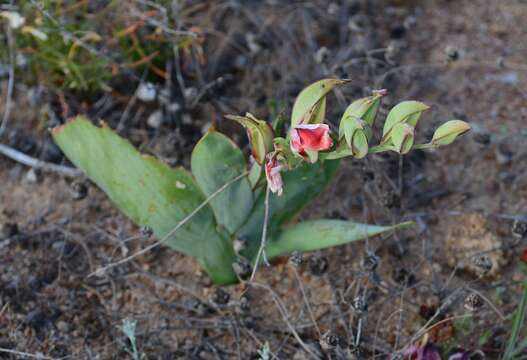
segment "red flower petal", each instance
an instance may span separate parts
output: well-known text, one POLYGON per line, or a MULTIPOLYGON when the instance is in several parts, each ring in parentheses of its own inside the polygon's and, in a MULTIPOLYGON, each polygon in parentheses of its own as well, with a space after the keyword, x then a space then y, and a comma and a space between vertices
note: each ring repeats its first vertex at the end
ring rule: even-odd
POLYGON ((329 126, 325 124, 305 124, 303 125, 299 125, 291 130, 291 147, 292 151, 306 158, 306 150, 317 151, 321 151, 329 149, 332 146, 333 142, 329 134, 329 126))
POLYGON ((297 131, 303 146, 305 150, 310 150, 319 151, 326 150, 330 148, 332 144, 332 140, 329 135, 329 126, 325 124, 308 124, 306 125, 300 125, 295 128, 297 131))

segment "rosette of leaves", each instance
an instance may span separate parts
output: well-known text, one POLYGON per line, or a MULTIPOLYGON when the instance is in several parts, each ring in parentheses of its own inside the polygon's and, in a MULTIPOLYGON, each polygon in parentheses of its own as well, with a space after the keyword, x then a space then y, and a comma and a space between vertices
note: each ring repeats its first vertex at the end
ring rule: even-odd
MULTIPOLYGON (((208 131, 193 149, 190 172, 181 167, 173 168, 152 156, 141 154, 128 142, 105 125, 97 127, 88 120, 80 116, 53 130, 53 137, 67 157, 101 188, 122 211, 139 226, 148 226, 152 228, 157 239, 162 239, 195 209, 223 185, 247 172, 247 162, 240 148, 224 135, 215 131, 208 131)), ((237 256, 234 250, 234 242, 243 239, 247 244, 241 255, 254 261, 261 238, 264 219, 265 180, 252 185, 248 177, 242 177, 212 199, 187 222, 163 242, 166 246, 195 258, 217 285, 235 283, 238 279, 232 268, 237 256)), ((346 221, 324 219, 307 221, 286 226, 303 208, 324 190, 337 171, 338 161, 327 161, 323 163, 305 164, 284 174, 284 193, 281 197, 270 195, 269 203, 268 240, 265 254, 270 259, 297 251, 304 252, 338 245, 373 236, 394 229, 394 226, 365 225, 346 221)))
MULTIPOLYGON (((85 118, 80 116, 52 130, 53 137, 66 156, 106 193, 121 211, 139 226, 147 226, 152 229, 155 237, 168 247, 195 258, 216 284, 230 284, 239 281, 232 265, 240 255, 254 264, 262 237, 265 219, 266 180, 257 162, 250 169, 241 149, 226 136, 214 130, 208 131, 196 145, 191 155, 191 172, 181 167, 173 168, 151 156, 140 153, 128 142, 104 124, 98 128, 85 118), (246 246, 236 254, 234 243, 244 242, 246 246), (191 216, 201 206, 200 210, 191 216)), ((374 236, 407 225, 383 226, 362 224, 342 220, 322 219, 291 223, 297 214, 326 188, 338 169, 339 160, 328 160, 315 163, 302 162, 292 169, 283 173, 284 190, 282 196, 269 195, 268 210, 266 256, 270 259, 296 252, 307 252, 343 244, 374 236)), ((292 121, 307 117, 323 121, 325 109, 325 97, 330 90, 342 82, 320 82, 300 94, 293 109, 292 121)))

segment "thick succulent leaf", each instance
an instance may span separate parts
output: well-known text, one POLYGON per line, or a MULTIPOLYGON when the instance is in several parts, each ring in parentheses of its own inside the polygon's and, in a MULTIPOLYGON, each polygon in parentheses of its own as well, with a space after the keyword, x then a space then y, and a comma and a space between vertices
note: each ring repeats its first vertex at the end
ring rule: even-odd
MULTIPOLYGON (((326 161, 313 164, 305 163, 293 170, 282 173, 284 185, 283 195, 279 196, 272 194, 270 195, 269 204, 268 234, 272 234, 301 211, 304 207, 325 190, 327 186, 334 176, 338 168, 338 161, 326 161)), ((245 255, 250 258, 254 255, 260 243, 264 220, 265 204, 265 191, 261 191, 255 203, 255 206, 247 222, 243 225, 238 234, 239 237, 244 238, 248 241, 248 248, 245 255)))
POLYGON ((322 79, 310 85, 300 92, 300 93, 297 97, 293 106, 291 120, 291 128, 301 123, 302 119, 307 115, 310 119, 309 123, 319 123, 324 120, 325 112, 325 96, 337 86, 347 83, 350 80, 330 79, 322 79), (309 115, 308 112, 312 112, 309 115))
POLYGON ((319 219, 302 222, 289 226, 268 240, 266 250, 266 255, 271 258, 290 254, 295 251, 302 252, 307 252, 340 245, 364 239, 397 229, 411 226, 413 222, 407 222, 392 226, 380 226, 363 224, 342 220, 319 219))
POLYGON ((387 143, 390 139, 391 133, 395 125, 399 123, 405 123, 415 127, 422 113, 430 107, 421 102, 415 101, 403 101, 392 108, 388 115, 384 124, 382 137, 381 144, 387 143))
MULTIPOLYGON (((151 156, 141 154, 127 141, 119 136, 106 126, 96 127, 84 118, 78 117, 63 126, 53 129, 52 133, 55 141, 68 158, 105 192, 120 209, 138 225, 151 227, 157 239, 161 239, 166 235, 183 219, 205 200, 190 174, 182 168, 172 168, 151 156)), ((206 206, 164 243, 169 247, 196 258, 216 283, 231 283, 237 280, 231 266, 234 258, 234 253, 229 239, 216 231, 216 226, 211 208, 206 206)))
MULTIPOLYGON (((247 165, 243 154, 236 144, 224 135, 215 131, 210 131, 196 144, 191 157, 191 169, 197 183, 204 194, 209 196, 225 184, 246 171, 247 165)), ((249 179, 245 177, 231 185, 211 200, 210 205, 213 210, 217 224, 224 226, 231 235, 245 222, 253 206, 254 200, 251 186, 249 179)))

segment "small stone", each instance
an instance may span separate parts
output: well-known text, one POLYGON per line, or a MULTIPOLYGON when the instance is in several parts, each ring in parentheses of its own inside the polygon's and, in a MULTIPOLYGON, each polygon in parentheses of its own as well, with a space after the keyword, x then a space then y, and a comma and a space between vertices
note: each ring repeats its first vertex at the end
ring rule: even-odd
POLYGON ((364 258, 363 258, 361 263, 362 267, 365 271, 372 272, 376 270, 378 266, 380 258, 373 253, 369 252, 368 252, 364 258))
POLYGON ((198 89, 195 87, 189 87, 184 90, 184 97, 186 101, 190 103, 196 99, 199 93, 198 89))
POLYGON ((251 301, 250 296, 246 293, 240 297, 240 307, 241 311, 246 313, 250 312, 251 308, 251 301))
POLYGON ((324 350, 328 350, 333 349, 339 346, 340 344, 340 340, 338 336, 329 331, 322 335, 322 336, 320 340, 320 345, 324 350))
POLYGON ((247 248, 247 241, 245 238, 241 237, 239 238, 234 240, 233 243, 234 252, 237 254, 238 254, 247 248))
POLYGON ((58 321, 56 327, 57 325, 57 328, 60 332, 65 333, 69 332, 70 328, 69 324, 67 322, 63 321, 58 321))
MULTIPOLYGON (((191 115, 187 113, 184 113, 182 116, 181 120, 183 124, 187 125, 191 125, 195 123, 194 122, 191 115)), ((209 127, 210 129, 210 126, 209 127)))
POLYGON ((70 190, 73 200, 78 201, 79 201, 87 197, 88 193, 88 188, 85 182, 83 181, 76 181, 71 184, 70 190))
POLYGON ((173 103, 168 104, 166 108, 167 108, 167 111, 171 114, 175 114, 182 110, 182 106, 179 103, 175 102, 171 102, 173 103))
POLYGON ((317 51, 314 56, 314 59, 316 63, 321 64, 325 62, 329 56, 329 51, 327 47, 323 46, 317 50, 317 51))
POLYGON ((156 86, 152 83, 141 83, 137 90, 136 95, 139 100, 146 102, 151 102, 155 100, 157 93, 156 86))
POLYGON ((362 296, 358 296, 353 299, 353 305, 352 303, 353 308, 358 315, 360 315, 368 311, 368 305, 364 297, 362 296))
POLYGON ((257 37, 254 33, 250 32, 248 32, 245 37, 247 44, 248 47, 252 55, 259 53, 262 49, 262 46, 258 43, 257 38, 257 37))
POLYGON ((316 276, 321 276, 325 273, 327 272, 329 265, 327 258, 322 256, 314 255, 309 258, 309 268, 312 274, 316 276))
POLYGON ((303 253, 297 252, 296 251, 292 253, 289 259, 291 263, 295 266, 301 266, 304 261, 303 253))
POLYGON ((467 310, 472 312, 480 309, 483 305, 484 304, 482 298, 476 293, 471 293, 465 298, 465 302, 464 305, 467 310))
POLYGON ((154 232, 152 228, 152 227, 145 225, 140 228, 140 234, 142 238, 147 239, 153 236, 154 232))
POLYGON ((232 265, 232 267, 234 271, 239 278, 244 280, 248 278, 252 273, 253 270, 251 265, 249 261, 245 257, 239 256, 238 256, 235 261, 232 265))
POLYGON ((474 264, 480 269, 483 274, 485 274, 491 271, 493 267, 493 263, 491 258, 489 256, 485 255, 481 255, 474 258, 474 264))
POLYGON ((518 239, 521 239, 527 236, 527 221, 523 221, 519 220, 516 219, 513 223, 511 230, 513 236, 518 239))
POLYGON ((220 306, 224 306, 228 304, 230 300, 230 295, 228 292, 221 288, 216 288, 216 289, 212 297, 212 302, 220 306))
POLYGON ((31 168, 25 175, 23 181, 24 183, 29 184, 38 184, 42 179, 42 175, 40 170, 33 168, 31 168))
POLYGON ((150 114, 150 115, 147 120, 147 125, 151 128, 155 129, 159 129, 161 126, 163 122, 163 114, 162 110, 159 109, 150 114))
POLYGON ((458 49, 452 46, 447 46, 445 49, 445 53, 447 57, 448 61, 457 61, 460 57, 460 53, 458 49))

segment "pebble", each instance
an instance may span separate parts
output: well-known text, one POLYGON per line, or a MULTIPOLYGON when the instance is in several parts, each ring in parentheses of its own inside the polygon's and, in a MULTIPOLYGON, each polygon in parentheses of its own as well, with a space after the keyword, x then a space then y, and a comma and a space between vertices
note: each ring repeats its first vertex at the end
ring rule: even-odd
POLYGON ((147 125, 152 128, 157 129, 161 127, 163 120, 163 114, 162 110, 158 109, 151 114, 150 115, 147 120, 147 125))
POLYGON ((136 95, 139 100, 146 102, 151 102, 155 100, 157 93, 157 92, 156 88, 154 84, 148 82, 148 83, 141 83, 137 90, 136 95))
POLYGON ((32 168, 24 175, 23 182, 23 183, 28 184, 38 184, 41 180, 42 179, 42 175, 40 171, 34 168, 32 168))
POLYGON ((67 322, 63 321, 58 321, 56 325, 57 325, 58 330, 62 332, 62 333, 66 333, 69 332, 70 328, 70 326, 67 322))

